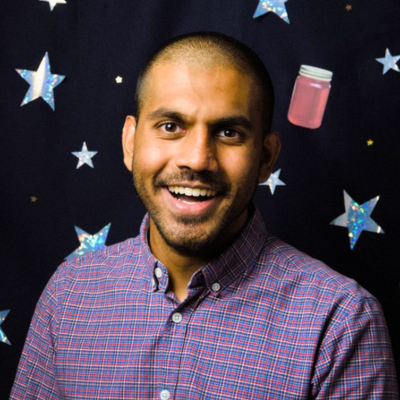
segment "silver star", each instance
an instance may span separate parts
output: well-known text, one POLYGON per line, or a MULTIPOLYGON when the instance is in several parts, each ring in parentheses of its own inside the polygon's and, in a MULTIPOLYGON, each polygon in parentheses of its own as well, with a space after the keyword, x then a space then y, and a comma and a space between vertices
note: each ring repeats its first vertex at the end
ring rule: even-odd
POLYGON ((81 167, 82 165, 86 164, 93 168, 94 168, 92 160, 92 158, 99 152, 95 151, 88 151, 86 144, 84 141, 81 152, 71 152, 74 156, 78 157, 79 160, 77 165, 77 169, 81 167))
POLYGON ((47 51, 41 62, 37 71, 24 70, 18 69, 16 70, 20 75, 24 79, 30 84, 30 86, 20 106, 22 106, 40 97, 42 97, 49 105, 55 111, 54 93, 53 92, 54 88, 60 84, 64 80, 65 76, 63 75, 52 74, 50 70, 50 64, 47 51))
POLYGON ((377 61, 384 65, 383 71, 383 75, 391 69, 396 70, 394 71, 400 72, 397 62, 400 60, 400 55, 396 56, 392 56, 388 48, 387 48, 385 53, 385 57, 381 58, 376 58, 376 62, 377 61))
POLYGON ((54 8, 57 4, 66 4, 66 1, 64 0, 39 0, 42 1, 48 2, 51 10, 52 12, 54 8))
POLYGON ((331 222, 332 225, 348 228, 350 243, 350 248, 353 249, 363 230, 380 234, 384 233, 381 227, 376 224, 376 222, 371 219, 370 216, 380 197, 378 196, 360 205, 356 202, 344 191, 345 213, 341 215, 331 222))
POLYGON ((280 169, 275 172, 276 173, 271 174, 268 180, 260 185, 268 185, 270 188, 272 195, 274 194, 276 186, 286 186, 286 184, 279 179, 279 174, 280 176, 281 169, 280 169))

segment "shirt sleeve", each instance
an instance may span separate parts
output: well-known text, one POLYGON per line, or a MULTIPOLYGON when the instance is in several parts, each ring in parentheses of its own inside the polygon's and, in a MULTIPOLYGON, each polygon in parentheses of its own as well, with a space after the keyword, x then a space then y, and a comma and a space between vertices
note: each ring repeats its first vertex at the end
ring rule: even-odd
POLYGON ((32 320, 19 364, 11 395, 10 400, 19 399, 51 400, 61 398, 58 394, 55 376, 55 357, 57 322, 57 310, 56 287, 57 271, 45 288, 39 300, 32 320))
POLYGON ((325 399, 394 400, 399 398, 395 367, 386 323, 380 305, 374 297, 369 297, 352 304, 348 313, 337 320, 333 329, 327 332, 326 336, 322 342, 317 360, 313 382, 312 398, 320 400, 325 399))

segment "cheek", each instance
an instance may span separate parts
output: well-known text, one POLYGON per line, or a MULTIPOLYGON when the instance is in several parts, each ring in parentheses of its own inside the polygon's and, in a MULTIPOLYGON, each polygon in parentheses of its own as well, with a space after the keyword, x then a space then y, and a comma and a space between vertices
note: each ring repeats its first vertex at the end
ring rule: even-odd
POLYGON ((135 150, 133 156, 134 163, 139 171, 141 175, 151 175, 156 173, 165 166, 168 162, 168 152, 161 146, 153 141, 152 143, 147 143, 142 141, 135 145, 135 150))
POLYGON ((248 151, 231 154, 223 159, 223 163, 225 172, 233 184, 244 185, 246 186, 254 181, 258 180, 259 164, 258 160, 259 154, 258 156, 257 152, 248 151))

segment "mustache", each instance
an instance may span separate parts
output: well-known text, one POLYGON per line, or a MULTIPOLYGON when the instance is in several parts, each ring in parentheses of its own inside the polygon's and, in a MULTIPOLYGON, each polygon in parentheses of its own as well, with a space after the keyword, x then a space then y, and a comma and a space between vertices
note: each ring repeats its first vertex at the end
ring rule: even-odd
POLYGON ((223 193, 227 193, 231 190, 231 185, 224 180, 219 176, 215 175, 215 173, 208 171, 204 171, 198 172, 190 170, 186 170, 178 173, 173 173, 161 176, 156 176, 153 183, 155 188, 161 188, 167 186, 171 184, 188 183, 192 182, 201 183, 209 187, 218 192, 223 193))

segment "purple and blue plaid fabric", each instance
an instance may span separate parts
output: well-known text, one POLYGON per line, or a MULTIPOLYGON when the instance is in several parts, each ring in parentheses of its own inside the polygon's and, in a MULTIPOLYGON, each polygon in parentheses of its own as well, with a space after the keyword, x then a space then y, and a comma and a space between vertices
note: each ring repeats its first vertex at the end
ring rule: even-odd
POLYGON ((11 399, 163 399, 231 399, 398 399, 393 357, 384 318, 377 300, 354 282, 333 271, 322 263, 307 256, 267 233, 261 216, 257 210, 245 229, 232 246, 216 259, 194 274, 189 284, 189 297, 180 304, 168 288, 168 274, 166 268, 153 257, 147 243, 148 216, 144 219, 139 237, 62 264, 45 289, 37 306, 20 363, 11 399))

